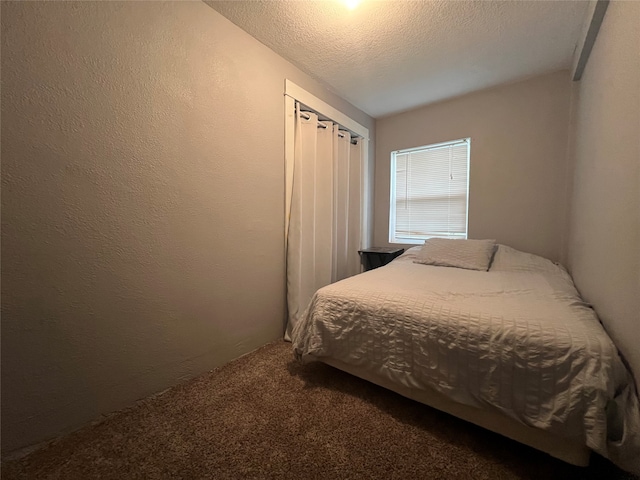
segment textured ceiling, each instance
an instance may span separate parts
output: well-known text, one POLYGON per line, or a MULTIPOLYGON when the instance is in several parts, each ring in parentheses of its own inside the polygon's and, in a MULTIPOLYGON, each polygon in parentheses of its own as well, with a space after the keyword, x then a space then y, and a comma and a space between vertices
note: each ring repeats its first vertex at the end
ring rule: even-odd
POLYGON ((588 5, 587 1, 531 1, 365 0, 352 12, 339 0, 279 1, 275 0, 225 1, 206 0, 209 5, 263 43, 313 77, 326 84, 343 97, 373 117, 378 117, 502 83, 569 67, 588 5))

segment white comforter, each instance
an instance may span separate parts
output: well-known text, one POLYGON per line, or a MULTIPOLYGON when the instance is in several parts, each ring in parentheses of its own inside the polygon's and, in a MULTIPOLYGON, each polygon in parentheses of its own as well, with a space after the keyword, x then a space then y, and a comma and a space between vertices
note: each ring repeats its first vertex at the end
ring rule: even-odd
POLYGON ((617 350, 590 307, 583 302, 565 270, 547 260, 500 245, 489 272, 414 264, 415 248, 410 250, 387 266, 349 278, 318 290, 305 314, 293 331, 292 340, 296 356, 308 360, 331 358, 367 369, 409 388, 432 388, 460 403, 481 408, 488 405, 525 424, 579 441, 628 470, 640 473, 640 414, 632 378, 622 363, 617 350))

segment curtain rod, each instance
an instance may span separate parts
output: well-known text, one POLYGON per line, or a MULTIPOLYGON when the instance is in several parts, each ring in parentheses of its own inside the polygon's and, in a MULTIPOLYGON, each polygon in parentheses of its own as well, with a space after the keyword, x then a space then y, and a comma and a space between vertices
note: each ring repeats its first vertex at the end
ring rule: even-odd
MULTIPOLYGON (((307 120, 311 119, 309 113, 300 111, 300 115, 307 120)), ((320 122, 317 123, 318 128, 321 128, 326 129, 327 127, 328 126, 320 122)), ((361 137, 356 137, 351 140, 352 144, 356 145, 357 143, 357 139, 361 137)), ((341 138, 345 138, 345 135, 339 131, 337 135, 341 138)))

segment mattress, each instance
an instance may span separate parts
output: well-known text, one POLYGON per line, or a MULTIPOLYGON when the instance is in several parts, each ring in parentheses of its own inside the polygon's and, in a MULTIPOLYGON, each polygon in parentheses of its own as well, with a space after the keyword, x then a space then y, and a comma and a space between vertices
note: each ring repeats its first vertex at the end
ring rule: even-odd
POLYGON ((601 325, 593 309, 582 301, 569 275, 562 267, 542 258, 500 245, 488 272, 415 264, 416 249, 410 249, 387 266, 346 279, 318 290, 304 315, 294 328, 292 342, 296 356, 306 361, 333 359, 410 389, 432 389, 455 402, 472 407, 491 409, 521 423, 582 444, 608 458, 629 471, 640 472, 640 416, 638 400, 632 377, 625 367, 615 346, 601 325))

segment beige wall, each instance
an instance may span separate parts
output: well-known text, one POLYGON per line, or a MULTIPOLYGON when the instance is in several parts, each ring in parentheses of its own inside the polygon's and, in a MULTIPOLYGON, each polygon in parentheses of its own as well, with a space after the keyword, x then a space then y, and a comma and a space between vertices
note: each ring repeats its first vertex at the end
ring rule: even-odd
POLYGON ((569 266, 577 286, 586 300, 592 303, 612 338, 631 364, 638 385, 640 385, 640 28, 640 2, 611 2, 609 6, 581 82, 577 86, 574 124, 576 137, 568 249, 569 266))
POLYGON ((329 92, 201 2, 2 2, 2 452, 41 441, 221 364, 279 337, 283 333, 284 305, 283 213, 284 209, 284 79, 289 78, 374 131, 372 119, 329 92))
POLYGON ((561 257, 561 240, 565 219, 566 158, 570 93, 570 79, 567 70, 475 93, 447 101, 377 120, 374 225, 374 245, 388 245, 390 152, 394 150, 471 137, 469 212, 469 238, 494 238, 502 243, 555 260, 561 257))

